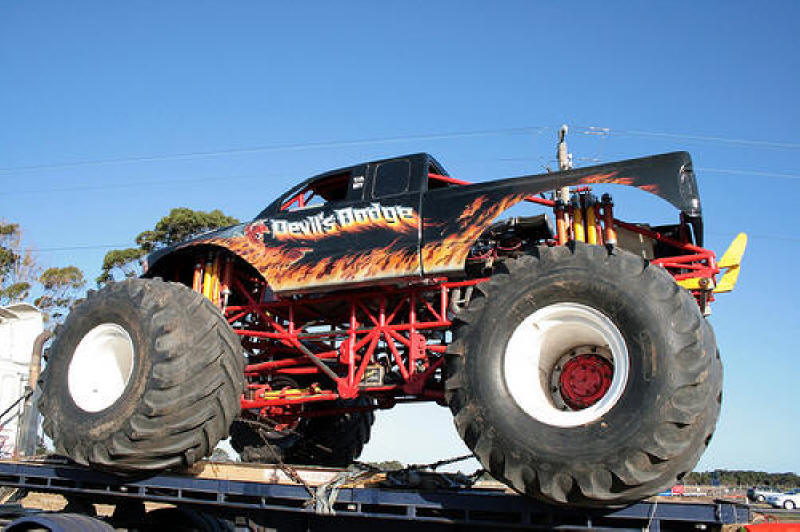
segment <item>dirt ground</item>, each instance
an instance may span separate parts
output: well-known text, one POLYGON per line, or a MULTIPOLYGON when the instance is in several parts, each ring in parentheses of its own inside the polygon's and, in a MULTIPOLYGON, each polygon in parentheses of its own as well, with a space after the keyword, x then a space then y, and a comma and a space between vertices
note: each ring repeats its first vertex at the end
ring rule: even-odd
MULTIPOLYGON (((57 494, 35 493, 30 493, 19 502, 23 507, 33 509, 40 509, 48 511, 58 511, 63 510, 67 503, 66 499, 62 496, 57 494)), ((114 509, 114 505, 108 504, 93 504, 98 516, 111 516, 114 509)), ((146 511, 150 511, 155 509, 172 507, 174 505, 160 503, 146 502, 145 507, 146 511)))

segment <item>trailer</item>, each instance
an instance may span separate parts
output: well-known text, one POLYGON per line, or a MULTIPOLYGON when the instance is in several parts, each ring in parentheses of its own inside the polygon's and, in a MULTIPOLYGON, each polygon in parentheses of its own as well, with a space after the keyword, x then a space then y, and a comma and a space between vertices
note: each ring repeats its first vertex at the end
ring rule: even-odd
POLYGON ((334 531, 405 530, 414 527, 418 532, 454 530, 465 531, 566 529, 571 530, 715 530, 731 524, 750 522, 749 506, 722 500, 706 503, 663 502, 653 498, 622 507, 606 509, 580 509, 549 506, 505 489, 491 489, 465 484, 463 475, 404 470, 399 473, 383 473, 367 468, 290 468, 275 466, 203 462, 182 473, 162 473, 145 477, 121 477, 82 467, 62 460, 28 461, 0 461, 0 487, 62 495, 69 501, 64 513, 37 512, 14 504, 0 505, 0 523, 8 530, 38 529, 70 531, 74 530, 149 529, 214 530, 334 531), (109 504, 115 507, 113 515, 94 519, 94 504, 109 504), (165 507, 145 512, 145 503, 162 503, 165 507))

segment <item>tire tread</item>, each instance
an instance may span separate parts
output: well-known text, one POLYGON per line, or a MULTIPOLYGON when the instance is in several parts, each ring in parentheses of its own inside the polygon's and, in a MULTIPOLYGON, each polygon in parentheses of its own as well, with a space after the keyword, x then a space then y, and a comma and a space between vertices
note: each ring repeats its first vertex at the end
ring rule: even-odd
MULTIPOLYGON (((244 359, 238 339, 219 311, 210 301, 179 283, 165 282, 159 279, 128 279, 87 295, 87 299, 78 305, 65 323, 65 327, 72 326, 85 316, 101 312, 105 306, 120 300, 128 301, 146 323, 144 330, 151 331, 150 346, 151 367, 141 396, 133 414, 111 433, 99 438, 77 433, 65 421, 63 409, 49 397, 51 370, 47 367, 41 375, 42 396, 39 406, 44 418, 43 429, 54 440, 57 451, 78 463, 123 472, 148 471, 189 465, 204 456, 210 455, 217 442, 227 437, 230 423, 240 410, 239 396, 244 389, 244 359)), ((58 353, 60 339, 57 335, 54 346, 57 356, 72 356, 68 353, 58 353)))

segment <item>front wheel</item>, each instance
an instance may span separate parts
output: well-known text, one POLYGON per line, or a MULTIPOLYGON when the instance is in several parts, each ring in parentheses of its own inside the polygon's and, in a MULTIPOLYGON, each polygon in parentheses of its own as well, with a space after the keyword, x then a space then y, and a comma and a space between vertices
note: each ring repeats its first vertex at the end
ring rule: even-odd
POLYGON ((786 500, 783 505, 784 509, 789 510, 791 510, 795 509, 796 506, 794 502, 790 500, 786 500))
POLYGON ((668 488, 693 468, 711 438, 721 403, 721 368, 712 331, 689 293, 679 287, 666 271, 622 250, 579 244, 573 247, 540 248, 533 254, 506 261, 492 278, 476 287, 477 295, 457 319, 449 351, 446 395, 460 435, 491 474, 517 490, 550 503, 584 506, 605 506, 629 503, 668 488))
POLYGON ((63 325, 57 329, 46 367, 40 378, 41 396, 39 403, 44 430, 52 439, 57 452, 81 464, 122 472, 150 471, 189 465, 212 452, 217 442, 227 436, 230 425, 240 410, 240 396, 244 387, 244 360, 238 339, 219 311, 209 300, 181 285, 154 279, 130 279, 93 292, 70 313, 63 325))

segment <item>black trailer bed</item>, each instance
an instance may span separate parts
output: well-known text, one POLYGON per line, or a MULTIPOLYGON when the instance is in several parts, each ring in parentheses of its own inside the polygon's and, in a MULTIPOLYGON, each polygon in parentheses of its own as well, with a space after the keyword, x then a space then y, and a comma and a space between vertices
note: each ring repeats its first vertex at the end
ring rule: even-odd
POLYGON ((20 488, 35 492, 59 494, 93 503, 116 504, 145 501, 167 503, 199 510, 240 522, 244 519, 278 530, 375 530, 379 525, 384 532, 414 528, 416 532, 439 530, 574 529, 681 530, 718 528, 725 524, 748 523, 749 507, 730 502, 682 503, 643 501, 624 508, 595 510, 564 509, 543 505, 525 497, 503 491, 474 488, 462 489, 391 489, 376 487, 343 487, 337 491, 334 502, 327 491, 325 503, 331 503, 332 514, 326 504, 319 504, 303 485, 269 480, 269 473, 275 469, 265 466, 264 480, 239 480, 226 478, 223 464, 214 464, 215 478, 178 474, 161 474, 138 479, 117 477, 70 464, 47 462, 0 461, 0 486, 20 488))

